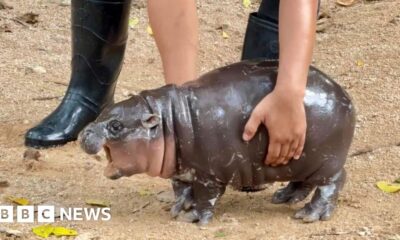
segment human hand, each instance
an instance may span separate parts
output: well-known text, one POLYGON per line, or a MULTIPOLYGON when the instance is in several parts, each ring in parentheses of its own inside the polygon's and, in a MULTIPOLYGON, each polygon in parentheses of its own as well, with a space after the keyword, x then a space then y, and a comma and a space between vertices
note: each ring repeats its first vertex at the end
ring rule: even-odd
POLYGON ((260 124, 263 123, 267 128, 269 136, 269 143, 267 155, 265 160, 265 164, 273 166, 284 165, 288 163, 290 159, 294 158, 296 160, 300 158, 305 143, 306 121, 305 111, 303 101, 304 95, 290 89, 275 89, 275 90, 262 99, 254 109, 245 127, 243 135, 243 140, 250 141, 254 136, 260 124))

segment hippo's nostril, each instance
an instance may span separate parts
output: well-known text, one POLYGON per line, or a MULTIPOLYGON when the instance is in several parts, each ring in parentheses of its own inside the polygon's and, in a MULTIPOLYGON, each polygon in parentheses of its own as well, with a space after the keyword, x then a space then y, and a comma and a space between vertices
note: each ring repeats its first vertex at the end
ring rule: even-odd
POLYGON ((80 135, 79 140, 81 148, 87 153, 90 154, 95 154, 99 152, 102 148, 105 143, 105 139, 104 138, 99 136, 93 132, 87 131, 83 131, 80 135))

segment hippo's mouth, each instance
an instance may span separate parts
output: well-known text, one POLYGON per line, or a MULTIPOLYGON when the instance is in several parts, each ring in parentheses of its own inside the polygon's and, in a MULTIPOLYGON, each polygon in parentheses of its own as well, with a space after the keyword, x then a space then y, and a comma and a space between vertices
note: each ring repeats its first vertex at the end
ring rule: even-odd
POLYGON ((121 171, 113 166, 113 162, 110 148, 107 146, 103 146, 104 150, 106 154, 106 157, 108 161, 108 165, 106 167, 104 171, 104 176, 110 179, 115 180, 121 178, 123 175, 121 171))

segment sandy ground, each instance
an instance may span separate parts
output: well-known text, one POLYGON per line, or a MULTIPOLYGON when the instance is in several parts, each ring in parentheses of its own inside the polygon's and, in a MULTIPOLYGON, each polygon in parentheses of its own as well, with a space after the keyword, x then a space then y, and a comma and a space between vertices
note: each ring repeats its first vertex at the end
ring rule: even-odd
MULTIPOLYGON (((293 206, 273 205, 269 202, 273 191, 282 185, 278 183, 261 193, 247 194, 228 190, 218 206, 215 219, 208 227, 201 229, 193 224, 181 223, 171 219, 167 210, 170 204, 157 201, 157 193, 171 189, 168 181, 140 175, 112 182, 101 175, 106 162, 103 155, 96 159, 83 153, 75 142, 52 150, 43 150, 39 161, 23 161, 23 134, 56 107, 64 93, 68 82, 70 54, 69 6, 62 6, 54 0, 8 0, 13 9, 0 10, 0 181, 9 181, 10 187, 0 189, 0 205, 9 204, 4 196, 9 195, 27 198, 36 204, 51 201, 65 207, 85 207, 86 199, 99 199, 111 202, 112 221, 106 222, 59 222, 58 225, 77 229, 83 239, 287 239, 400 239, 400 194, 386 194, 377 189, 374 184, 379 180, 393 180, 400 177, 400 126, 399 94, 400 90, 400 0, 388 0, 360 2, 351 7, 344 8, 327 1, 323 3, 323 12, 330 14, 323 32, 318 33, 314 64, 333 77, 352 95, 358 111, 356 135, 346 167, 348 171, 348 181, 340 197, 338 209, 331 221, 305 224, 290 218, 304 203, 293 206), (39 23, 35 26, 24 26, 12 19, 30 11, 39 14, 39 23), (30 70, 38 66, 44 67, 46 73, 30 70), (12 32, 4 32, 5 27, 12 32)), ((222 0, 218 1, 200 0, 198 4, 201 27, 201 44, 199 72, 203 73, 216 67, 237 61, 240 57, 240 51, 248 13, 255 9, 258 4, 253 4, 250 9, 244 9, 239 1, 222 0), (230 38, 224 39, 218 28, 224 24, 228 26, 226 32, 230 38), (231 10, 225 7, 233 3, 231 10)), ((132 7, 132 17, 139 17, 140 23, 131 30, 125 62, 116 93, 117 101, 125 98, 131 93, 160 86, 163 82, 160 60, 153 39, 146 33, 147 21, 146 8, 132 7)), ((23 236, 19 239, 36 239, 30 229, 38 224, 15 224, 0 224, 0 226, 22 231, 23 236)), ((0 239, 14 239, 1 233, 0 239)))

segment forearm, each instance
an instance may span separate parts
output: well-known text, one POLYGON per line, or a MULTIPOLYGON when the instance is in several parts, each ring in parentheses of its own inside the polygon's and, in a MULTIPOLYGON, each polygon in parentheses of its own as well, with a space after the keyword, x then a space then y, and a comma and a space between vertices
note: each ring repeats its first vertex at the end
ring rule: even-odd
POLYGON ((161 55, 166 83, 181 84, 185 82, 196 78, 196 66, 198 46, 198 22, 196 10, 196 5, 194 0, 148 0, 148 8, 150 23, 152 27, 157 46, 161 55))
POLYGON ((318 1, 316 0, 280 0, 280 6, 279 21, 280 63, 277 82, 276 89, 297 93, 300 98, 304 96, 309 66, 311 64, 316 32, 316 24, 318 1))

